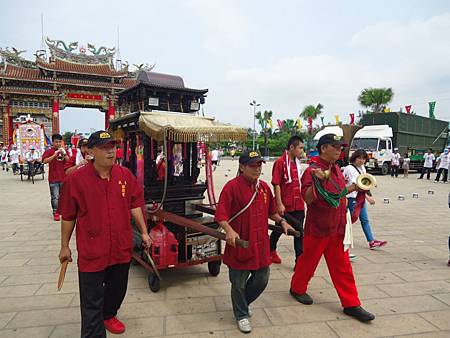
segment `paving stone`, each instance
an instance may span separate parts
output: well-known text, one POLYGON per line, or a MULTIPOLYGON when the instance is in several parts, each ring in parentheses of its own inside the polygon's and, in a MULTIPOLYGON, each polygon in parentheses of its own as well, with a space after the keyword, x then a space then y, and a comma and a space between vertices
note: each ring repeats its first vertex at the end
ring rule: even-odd
POLYGON ((4 327, 5 327, 6 324, 13 318, 16 313, 12 312, 8 312, 10 313, 0 313, 0 329, 4 327))
MULTIPOLYGON (((274 337, 295 338, 302 337, 313 337, 330 338, 337 337, 330 328, 324 323, 304 323, 306 324, 285 325, 281 326, 261 327, 254 328, 249 336, 260 337, 265 337, 269 338, 274 337)), ((242 333, 237 330, 229 330, 225 331, 226 337, 242 337, 242 333)))
POLYGON ((66 282, 65 280, 61 290, 59 292, 57 289, 57 279, 52 283, 47 283, 40 285, 39 289, 37 290, 36 295, 40 296, 45 295, 66 294, 71 294, 78 293, 79 291, 79 286, 78 282, 66 282))
POLYGON ((442 330, 450 330, 450 307, 449 309, 440 311, 424 312, 419 313, 420 317, 421 316, 437 327, 442 330))
POLYGON ((77 323, 75 324, 71 324, 59 325, 55 327, 52 333, 49 337, 50 338, 69 338, 78 337, 80 336, 81 328, 81 323, 77 323))
POLYGON ((22 266, 30 260, 30 258, 12 259, 11 259, 4 258, 0 259, 0 267, 15 267, 22 266))
POLYGON ((450 268, 444 269, 435 269, 431 271, 403 271, 395 274, 404 280, 408 282, 422 281, 437 280, 450 280, 450 268))
POLYGON ((52 309, 38 310, 24 311, 17 313, 15 317, 10 321, 6 327, 8 329, 25 327, 44 326, 51 326, 72 323, 76 323, 80 322, 80 309, 73 307, 66 307, 64 308, 52 309))
POLYGON ((315 322, 319 322, 339 319, 343 319, 345 315, 344 315, 340 306, 338 303, 329 303, 308 305, 304 305, 297 302, 297 304, 289 306, 269 308, 265 308, 268 317, 273 325, 287 325, 299 323, 315 322))
POLYGON ((421 295, 417 296, 395 297, 380 299, 371 299, 364 302, 364 307, 369 311, 377 315, 397 314, 406 313, 416 313, 426 311, 432 311, 446 309, 450 309, 447 305, 441 302, 430 295, 421 295))
POLYGON ((450 293, 447 293, 443 294, 434 294, 433 296, 437 299, 438 299, 443 302, 450 306, 450 293))
POLYGON ((16 286, 4 286, 0 287, 0 298, 13 297, 29 296, 34 294, 40 287, 40 285, 18 285, 16 286))
MULTIPOLYGON (((166 317, 166 334, 181 334, 222 330, 235 329, 237 326, 236 322, 231 311, 225 312, 215 312, 194 314, 173 316, 166 317)), ((269 325, 268 319, 263 310, 259 309, 255 309, 251 322, 253 327, 264 326, 269 325)))
POLYGON ((378 288, 382 290, 386 293, 391 296, 398 296, 419 295, 441 293, 450 292, 450 283, 443 281, 426 281, 424 282, 416 282, 406 283, 392 284, 378 285, 378 288))
MULTIPOLYGON (((10 276, 7 280, 3 282, 2 286, 15 285, 38 284, 49 283, 54 285, 57 281, 59 276, 59 272, 57 273, 47 273, 28 275, 16 275, 10 276)), ((73 272, 67 272, 65 278, 65 283, 68 282, 78 281, 78 274, 73 272)))
POLYGON ((48 338, 53 330, 55 328, 52 326, 39 326, 41 327, 25 328, 12 329, 4 330, 0 331, 0 338, 48 338))
POLYGON ((438 329, 428 322, 416 314, 401 314, 403 315, 382 316, 378 316, 375 320, 368 324, 362 323, 352 319, 339 321, 330 321, 326 323, 341 337, 344 338, 348 337, 352 338, 356 337, 361 338, 368 337, 393 336, 414 333, 429 332, 438 331, 438 329))
POLYGON ((221 331, 207 331, 209 332, 202 333, 196 332, 198 333, 188 334, 184 334, 168 335, 162 336, 160 337, 175 338, 224 338, 225 336, 225 332, 221 331))
POLYGON ((42 309, 59 308, 69 306, 74 296, 73 294, 61 294, 57 295, 35 296, 16 297, 10 298, 0 298, 0 312, 12 312, 25 311, 35 309, 42 309))
POLYGON ((154 317, 183 314, 212 312, 216 311, 213 297, 205 297, 203 298, 199 298, 194 301, 190 299, 180 299, 161 301, 130 303, 124 303, 120 310, 120 314, 121 318, 131 318, 154 317))
POLYGON ((437 332, 433 332, 425 333, 414 334, 402 335, 396 336, 396 338, 446 338, 450 337, 450 331, 441 331, 437 332))

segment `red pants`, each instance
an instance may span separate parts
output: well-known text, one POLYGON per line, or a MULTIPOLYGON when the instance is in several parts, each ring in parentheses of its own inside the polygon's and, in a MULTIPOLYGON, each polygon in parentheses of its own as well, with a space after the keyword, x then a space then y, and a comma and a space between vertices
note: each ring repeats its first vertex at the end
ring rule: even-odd
POLYGON ((303 244, 303 253, 297 260, 294 274, 291 281, 291 290, 296 293, 301 294, 306 293, 309 282, 313 276, 322 255, 324 255, 332 281, 340 299, 341 303, 344 308, 358 306, 361 304, 359 299, 351 264, 349 258, 349 254, 343 250, 343 235, 335 235, 327 237, 314 237, 309 235, 304 237, 303 244))

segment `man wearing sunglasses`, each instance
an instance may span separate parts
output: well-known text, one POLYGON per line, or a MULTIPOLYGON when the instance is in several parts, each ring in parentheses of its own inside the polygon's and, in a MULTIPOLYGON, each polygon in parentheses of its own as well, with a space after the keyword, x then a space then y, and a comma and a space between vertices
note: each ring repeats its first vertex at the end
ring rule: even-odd
POLYGON ((344 238, 347 221, 347 204, 346 195, 358 189, 355 183, 346 188, 346 181, 339 167, 336 163, 340 156, 343 144, 335 134, 326 134, 320 138, 317 145, 319 157, 312 162, 303 175, 301 181, 301 193, 308 206, 306 215, 303 246, 303 253, 297 260, 294 274, 291 281, 290 293, 298 302, 308 305, 313 303, 311 296, 306 293, 308 284, 312 277, 323 254, 325 258, 332 281, 339 296, 344 313, 366 323, 376 317, 362 308, 359 299, 348 251, 344 251, 344 238))

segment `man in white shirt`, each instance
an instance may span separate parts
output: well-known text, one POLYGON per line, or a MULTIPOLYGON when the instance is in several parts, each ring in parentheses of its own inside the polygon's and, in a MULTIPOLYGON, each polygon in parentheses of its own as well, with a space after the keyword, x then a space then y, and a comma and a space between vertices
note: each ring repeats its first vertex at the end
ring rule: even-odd
POLYGON ((12 149, 9 153, 10 159, 12 166, 13 174, 16 175, 19 171, 19 152, 16 145, 13 145, 12 149))
POLYGON ((419 178, 417 179, 422 179, 426 171, 427 174, 427 178, 429 181, 430 177, 431 171, 433 167, 433 162, 435 159, 435 157, 433 153, 431 148, 429 148, 427 153, 425 153, 423 157, 424 159, 424 163, 423 165, 421 174, 419 178))
POLYGON ((444 152, 438 157, 437 162, 437 173, 434 183, 438 183, 441 175, 443 172, 443 181, 446 185, 447 181, 448 173, 450 161, 450 157, 449 150, 448 148, 444 150, 444 152))
POLYGON ((30 152, 27 152, 25 156, 28 164, 28 179, 30 179, 31 174, 31 170, 37 170, 41 165, 40 157, 39 152, 36 151, 34 146, 30 146, 29 151, 30 152))
POLYGON ((398 152, 398 148, 394 148, 391 161, 391 177, 394 177, 394 175, 397 179, 399 170, 401 156, 398 152))

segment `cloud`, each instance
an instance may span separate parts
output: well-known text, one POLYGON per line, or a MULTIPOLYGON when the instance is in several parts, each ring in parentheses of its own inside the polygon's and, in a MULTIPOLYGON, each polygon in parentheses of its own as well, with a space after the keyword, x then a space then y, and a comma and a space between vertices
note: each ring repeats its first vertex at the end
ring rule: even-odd
POLYGON ((321 103, 325 105, 328 120, 332 121, 335 114, 344 114, 361 109, 357 101, 357 96, 364 87, 392 87, 395 94, 394 100, 391 105, 395 109, 412 102, 417 113, 426 114, 427 100, 435 97, 442 111, 448 111, 450 103, 435 96, 439 92, 442 98, 450 96, 450 68, 448 62, 450 55, 450 13, 444 14, 426 19, 412 20, 405 22, 381 22, 367 27, 349 37, 348 44, 341 50, 330 51, 326 54, 312 55, 300 55, 281 58, 271 64, 261 67, 228 70, 226 80, 228 85, 239 89, 238 97, 257 98, 264 103, 267 109, 273 109, 291 117, 299 113, 305 105, 321 103))

